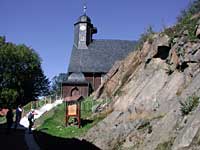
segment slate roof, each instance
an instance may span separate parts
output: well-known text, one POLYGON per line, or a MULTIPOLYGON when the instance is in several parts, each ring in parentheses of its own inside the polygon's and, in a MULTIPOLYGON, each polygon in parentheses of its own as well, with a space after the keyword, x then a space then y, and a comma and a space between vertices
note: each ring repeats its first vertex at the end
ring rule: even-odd
POLYGON ((69 65, 68 70, 69 73, 74 72, 85 72, 89 73, 91 72, 96 73, 98 72, 107 73, 110 69, 116 60, 121 60, 127 56, 129 52, 133 51, 134 47, 136 43, 135 41, 121 40, 93 40, 93 42, 89 44, 88 49, 78 49, 74 46, 73 46, 69 65))
POLYGON ((74 96, 66 97, 65 96, 64 101, 69 102, 77 102, 83 100, 83 97, 80 95, 76 95, 74 96))
POLYGON ((79 84, 88 84, 89 83, 85 78, 84 74, 80 72, 75 72, 71 74, 68 76, 68 77, 67 81, 64 81, 63 84, 76 84, 74 83, 79 84))
POLYGON ((86 23, 91 23, 91 20, 89 16, 88 18, 88 16, 84 14, 85 15, 80 16, 77 21, 78 22, 74 24, 76 24, 81 22, 86 23))

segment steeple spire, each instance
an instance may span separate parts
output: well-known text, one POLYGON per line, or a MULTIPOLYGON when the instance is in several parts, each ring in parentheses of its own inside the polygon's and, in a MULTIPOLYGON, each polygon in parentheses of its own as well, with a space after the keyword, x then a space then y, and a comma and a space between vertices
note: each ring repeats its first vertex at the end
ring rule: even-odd
POLYGON ((83 11, 84 15, 86 15, 87 7, 87 5, 86 0, 84 0, 83 7, 83 11))
MULTIPOLYGON (((86 15, 87 7, 86 2, 88 1, 86 0, 82 0, 83 14, 79 17, 77 21, 74 25, 74 46, 78 49, 88 49, 89 44, 92 43, 93 39, 92 36, 97 33, 97 28, 94 27, 92 23, 90 18, 86 15)), ((81 59, 79 60, 81 61, 81 59)), ((81 64, 81 62, 79 63, 81 64)))

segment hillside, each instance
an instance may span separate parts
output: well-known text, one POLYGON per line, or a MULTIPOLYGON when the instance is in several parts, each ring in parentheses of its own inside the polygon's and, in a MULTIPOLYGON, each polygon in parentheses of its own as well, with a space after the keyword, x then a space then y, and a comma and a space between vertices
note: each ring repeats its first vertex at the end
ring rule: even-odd
MULTIPOLYGON (((102 149, 127 149, 150 150, 195 150, 200 149, 200 117, 199 113, 200 109, 199 103, 200 91, 200 42, 199 38, 200 34, 200 27, 199 23, 200 15, 196 14, 184 14, 176 26, 166 29, 160 33, 149 33, 143 36, 136 50, 129 55, 125 60, 116 63, 107 75, 107 79, 93 95, 98 100, 110 98, 112 101, 108 108, 112 110, 109 115, 95 126, 89 130, 84 138, 102 149)), ((106 111, 107 107, 102 107, 100 110, 98 107, 96 111, 106 111)))

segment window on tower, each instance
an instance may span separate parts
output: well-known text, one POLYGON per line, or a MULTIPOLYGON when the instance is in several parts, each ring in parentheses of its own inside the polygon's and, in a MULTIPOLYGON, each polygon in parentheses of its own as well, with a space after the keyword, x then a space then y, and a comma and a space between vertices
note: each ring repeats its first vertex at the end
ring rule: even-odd
POLYGON ((86 41, 86 37, 83 35, 80 36, 80 41, 86 41))

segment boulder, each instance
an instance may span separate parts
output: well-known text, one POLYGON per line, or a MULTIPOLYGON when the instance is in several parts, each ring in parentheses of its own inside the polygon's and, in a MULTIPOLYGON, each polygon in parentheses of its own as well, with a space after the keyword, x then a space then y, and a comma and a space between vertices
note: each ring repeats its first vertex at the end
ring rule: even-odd
POLYGON ((159 36, 156 40, 156 45, 157 47, 161 46, 170 47, 170 41, 169 43, 170 39, 169 36, 165 34, 163 35, 159 35, 159 36))
POLYGON ((169 36, 168 36, 165 34, 160 34, 159 36, 158 34, 152 44, 151 48, 148 55, 146 59, 146 62, 152 59, 153 58, 157 58, 166 59, 168 57, 170 48, 170 40, 169 36))
POLYGON ((170 63, 174 64, 174 66, 178 66, 179 62, 179 58, 176 53, 176 50, 174 48, 171 52, 171 58, 170 63))
POLYGON ((200 61, 200 50, 199 50, 195 53, 194 58, 194 59, 198 64, 200 61))
MULTIPOLYGON (((105 86, 106 84, 112 77, 113 76, 118 72, 119 67, 121 63, 122 62, 119 61, 115 62, 115 63, 111 69, 105 76, 103 81, 97 90, 92 94, 94 99, 98 99, 101 95, 103 91, 104 89, 105 91, 105 86)), ((114 86, 116 86, 115 84, 114 86)))
POLYGON ((143 45, 143 47, 141 51, 140 58, 143 60, 148 54, 150 50, 151 44, 150 45, 148 41, 146 41, 143 45))
POLYGON ((200 62, 200 44, 196 43, 189 43, 185 45, 184 46, 185 51, 184 54, 184 61, 188 63, 196 63, 200 62))

